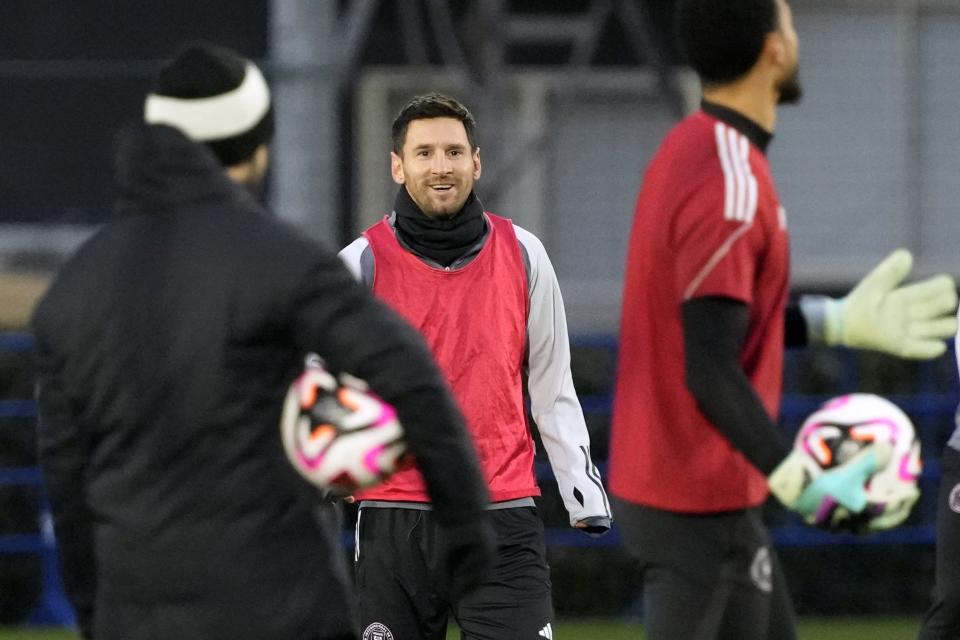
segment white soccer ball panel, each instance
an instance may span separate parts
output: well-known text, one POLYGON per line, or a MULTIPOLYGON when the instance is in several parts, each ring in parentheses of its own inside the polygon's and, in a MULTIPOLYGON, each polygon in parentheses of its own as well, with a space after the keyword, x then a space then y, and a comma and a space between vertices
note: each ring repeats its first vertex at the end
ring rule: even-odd
POLYGON ((403 440, 403 431, 393 407, 366 390, 365 384, 351 377, 343 385, 319 365, 313 364, 288 388, 280 423, 282 441, 287 458, 301 476, 321 488, 350 492, 377 484, 395 471, 406 450, 403 440))
POLYGON ((917 484, 921 469, 920 446, 912 423, 907 415, 892 402, 876 395, 857 393, 836 398, 826 403, 804 421, 794 443, 794 448, 811 458, 824 470, 844 464, 866 446, 875 442, 889 443, 892 447, 892 454, 887 464, 872 475, 865 485, 869 505, 864 513, 852 515, 840 508, 833 513, 831 520, 834 524, 846 520, 856 523, 853 529, 873 531, 891 527, 903 521, 919 495, 917 484))
POLYGON ((320 464, 310 471, 310 477, 313 482, 322 486, 333 486, 347 483, 358 489, 375 485, 396 469, 399 459, 405 451, 405 446, 399 442, 403 434, 399 422, 395 419, 363 429, 341 433, 323 453, 320 464))

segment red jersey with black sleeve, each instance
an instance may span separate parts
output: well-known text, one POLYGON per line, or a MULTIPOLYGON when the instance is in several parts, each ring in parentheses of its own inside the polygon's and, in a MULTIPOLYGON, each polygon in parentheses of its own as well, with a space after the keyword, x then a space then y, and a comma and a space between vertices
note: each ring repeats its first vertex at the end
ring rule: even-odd
POLYGON ((668 135, 649 166, 638 201, 628 250, 610 459, 611 492, 628 501, 677 512, 704 513, 748 508, 761 504, 767 495, 766 479, 703 414, 685 382, 685 358, 681 305, 698 297, 721 297, 741 302, 749 309, 749 324, 739 362, 772 420, 778 415, 782 380, 785 308, 788 288, 789 251, 785 215, 778 198, 765 154, 743 131, 712 114, 700 110, 676 126, 668 135))
MULTIPOLYGON (((464 413, 493 502, 541 495, 534 476, 534 446, 525 418, 522 377, 528 309, 528 288, 523 260, 511 221, 486 212, 491 234, 474 261, 454 270, 428 265, 401 246, 386 218, 364 232, 377 261, 372 291, 391 306, 424 336, 464 413)), ((414 467, 395 473, 381 485, 356 493, 359 500, 429 502, 421 473, 414 467)))

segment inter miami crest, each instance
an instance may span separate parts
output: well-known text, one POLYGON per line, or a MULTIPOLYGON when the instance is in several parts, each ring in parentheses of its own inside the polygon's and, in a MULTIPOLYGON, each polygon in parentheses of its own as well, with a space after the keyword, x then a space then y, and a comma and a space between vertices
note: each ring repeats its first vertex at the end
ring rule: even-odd
POLYGON ((384 625, 378 622, 374 622, 365 629, 362 636, 362 640, 394 640, 394 636, 390 630, 384 625))

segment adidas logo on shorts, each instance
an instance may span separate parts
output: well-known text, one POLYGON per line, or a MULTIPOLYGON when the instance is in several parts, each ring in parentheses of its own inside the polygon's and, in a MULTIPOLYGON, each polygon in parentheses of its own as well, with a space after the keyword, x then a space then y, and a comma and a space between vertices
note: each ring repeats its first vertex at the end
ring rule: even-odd
POLYGON ((552 640, 553 636, 551 623, 547 623, 545 627, 539 631, 538 635, 543 638, 545 638, 548 640, 552 640))

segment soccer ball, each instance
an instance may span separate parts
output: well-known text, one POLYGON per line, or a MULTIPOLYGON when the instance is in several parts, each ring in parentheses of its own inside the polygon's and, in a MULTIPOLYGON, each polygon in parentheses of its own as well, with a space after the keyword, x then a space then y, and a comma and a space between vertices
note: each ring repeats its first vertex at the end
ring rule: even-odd
POLYGON ((841 465, 849 460, 864 447, 874 442, 886 442, 892 446, 892 454, 887 464, 874 473, 865 485, 868 501, 866 509, 857 515, 830 500, 823 505, 815 517, 816 523, 832 529, 845 529, 860 533, 883 530, 897 525, 906 519, 920 494, 917 484, 921 470, 920 447, 913 424, 905 413, 890 401, 873 394, 855 393, 830 400, 805 420, 796 437, 794 447, 814 460, 819 467, 825 470, 841 465))
POLYGON ((382 481, 395 471, 404 459, 406 448, 403 438, 403 430, 393 407, 373 394, 361 380, 345 374, 337 378, 325 369, 318 357, 308 358, 304 372, 290 385, 285 401, 280 423, 283 445, 288 459, 301 476, 321 488, 349 494, 360 488, 370 487, 382 481))

